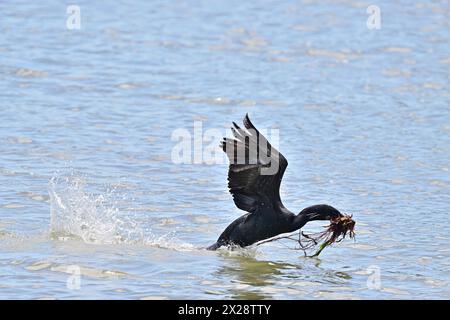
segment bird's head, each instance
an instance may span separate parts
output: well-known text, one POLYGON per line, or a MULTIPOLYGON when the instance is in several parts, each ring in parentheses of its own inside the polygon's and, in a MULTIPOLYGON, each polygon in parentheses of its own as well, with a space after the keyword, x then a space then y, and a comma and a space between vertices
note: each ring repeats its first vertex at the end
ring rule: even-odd
POLYGON ((339 217, 342 217, 343 215, 340 211, 333 207, 329 205, 323 204, 318 204, 320 205, 316 205, 308 207, 302 210, 299 214, 299 216, 303 216, 305 218, 309 221, 318 220, 330 220, 335 219, 339 217))
POLYGON ((293 226, 295 230, 302 227, 307 223, 311 221, 318 220, 332 220, 345 216, 340 213, 337 209, 331 206, 324 204, 320 204, 318 205, 314 205, 306 208, 301 211, 294 219, 294 224, 293 226))

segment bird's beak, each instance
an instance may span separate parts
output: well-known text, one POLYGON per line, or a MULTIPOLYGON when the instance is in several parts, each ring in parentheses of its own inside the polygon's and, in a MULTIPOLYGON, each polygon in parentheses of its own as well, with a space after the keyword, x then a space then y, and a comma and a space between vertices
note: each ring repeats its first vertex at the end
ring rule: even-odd
POLYGON ((310 214, 309 215, 309 219, 312 220, 316 219, 316 218, 320 217, 320 214, 318 213, 312 213, 310 214))
POLYGON ((341 213, 337 213, 336 215, 330 215, 326 217, 327 219, 325 220, 333 220, 339 218, 346 216, 345 215, 341 213))

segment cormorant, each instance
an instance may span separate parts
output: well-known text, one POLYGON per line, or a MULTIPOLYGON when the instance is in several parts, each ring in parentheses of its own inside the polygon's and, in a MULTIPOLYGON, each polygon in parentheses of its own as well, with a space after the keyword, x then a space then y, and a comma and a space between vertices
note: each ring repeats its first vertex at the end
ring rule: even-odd
POLYGON ((234 121, 232 129, 234 139, 224 138, 220 146, 227 155, 230 162, 228 173, 228 186, 236 206, 247 213, 234 221, 226 228, 215 243, 206 249, 215 250, 222 246, 236 245, 242 247, 248 246, 265 239, 271 238, 279 234, 293 232, 301 228, 308 222, 314 220, 329 220, 344 216, 337 209, 325 204, 314 205, 304 209, 297 215, 285 208, 281 201, 279 191, 282 178, 288 164, 286 158, 269 144, 268 140, 253 126, 247 114, 243 120, 245 129, 240 128, 234 121))

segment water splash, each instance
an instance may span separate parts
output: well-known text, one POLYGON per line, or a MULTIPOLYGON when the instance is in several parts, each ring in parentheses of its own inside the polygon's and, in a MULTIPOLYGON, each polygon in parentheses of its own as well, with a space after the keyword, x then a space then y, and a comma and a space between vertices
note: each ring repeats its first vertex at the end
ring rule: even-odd
POLYGON ((73 172, 67 175, 55 175, 49 182, 50 209, 51 213, 50 231, 52 239, 58 240, 79 239, 88 244, 138 244, 177 250, 192 250, 195 246, 177 239, 173 231, 163 235, 154 235, 150 229, 143 228, 133 213, 119 210, 120 204, 123 200, 113 187, 99 194, 88 192, 87 178, 73 172))

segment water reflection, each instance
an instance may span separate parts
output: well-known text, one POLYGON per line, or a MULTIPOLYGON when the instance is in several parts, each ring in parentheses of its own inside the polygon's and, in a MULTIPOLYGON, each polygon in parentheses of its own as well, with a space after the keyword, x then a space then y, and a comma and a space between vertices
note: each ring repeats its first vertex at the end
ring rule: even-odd
POLYGON ((223 265, 214 273, 215 277, 223 279, 230 279, 231 284, 225 288, 231 298, 242 299, 275 299, 280 297, 298 299, 307 299, 316 296, 320 298, 329 295, 334 295, 354 281, 350 270, 344 271, 345 267, 335 266, 322 266, 322 260, 315 258, 299 257, 298 263, 286 263, 277 261, 263 260, 259 260, 256 253, 249 250, 243 250, 237 253, 226 251, 219 253, 223 265))
POLYGON ((222 254, 223 265, 218 269, 216 273, 218 277, 231 278, 234 285, 229 288, 229 292, 233 298, 240 299, 266 299, 273 298, 271 294, 265 292, 264 287, 273 285, 285 275, 284 270, 301 269, 299 265, 262 260, 259 260, 249 255, 242 254, 230 256, 231 255, 222 254))

